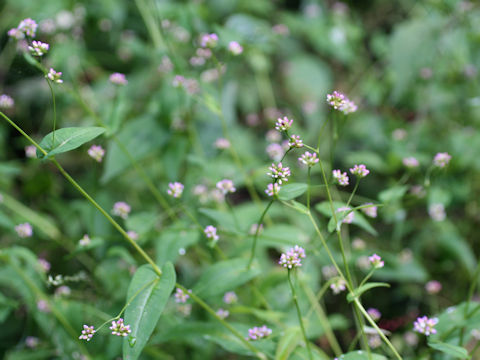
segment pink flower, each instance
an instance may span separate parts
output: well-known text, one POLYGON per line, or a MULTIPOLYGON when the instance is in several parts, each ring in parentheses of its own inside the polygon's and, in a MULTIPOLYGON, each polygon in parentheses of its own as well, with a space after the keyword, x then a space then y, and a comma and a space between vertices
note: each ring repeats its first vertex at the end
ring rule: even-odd
POLYGON ((442 284, 439 281, 433 280, 426 282, 425 288, 428 293, 432 295, 436 294, 440 292, 442 288, 442 284))
POLYGON ((225 195, 229 193, 234 193, 236 190, 236 188, 235 188, 232 180, 226 179, 224 179, 218 182, 217 181, 216 188, 219 190, 225 195))
POLYGON ((115 72, 116 73, 112 73, 109 78, 110 82, 116 85, 126 85, 128 82, 125 75, 121 73, 115 72))
POLYGON ((92 145, 87 152, 90 157, 91 157, 98 162, 102 162, 102 160, 105 154, 105 151, 101 146, 97 145, 92 145))
POLYGON ((169 183, 167 193, 171 196, 175 198, 180 198, 182 195, 184 189, 184 185, 182 183, 178 182, 173 182, 175 183, 169 183))
POLYGON ((345 172, 342 173, 341 170, 337 169, 332 171, 332 175, 339 185, 344 186, 350 185, 349 184, 349 179, 347 173, 345 172))
POLYGON ((286 116, 282 118, 278 118, 276 123, 275 125, 275 129, 277 129, 279 131, 288 131, 291 127, 293 122, 293 118, 289 120, 286 116))
POLYGON ((441 168, 444 168, 449 163, 451 159, 451 155, 447 154, 449 153, 443 152, 445 153, 437 153, 434 158, 433 161, 434 166, 441 168))
POLYGON ((16 226, 15 225, 15 230, 17 233, 19 237, 24 238, 31 237, 33 234, 33 229, 31 225, 27 222, 27 223, 20 224, 16 226))
POLYGON ((261 326, 263 327, 254 327, 248 330, 248 335, 247 340, 258 340, 266 337, 272 334, 272 330, 265 325, 261 326))
POLYGON ((305 152, 298 160, 302 163, 310 167, 314 166, 315 164, 319 162, 319 160, 316 153, 305 152))
POLYGON ((297 245, 293 248, 290 248, 286 253, 282 253, 279 262, 279 264, 286 268, 290 269, 301 266, 301 259, 306 257, 305 252, 306 251, 302 248, 297 245))
POLYGON ((228 48, 231 53, 236 56, 241 54, 243 52, 243 48, 239 43, 235 41, 231 41, 228 46, 228 48))
POLYGON ((124 321, 121 317, 116 321, 112 321, 112 326, 108 328, 112 331, 112 335, 116 335, 119 336, 124 337, 128 336, 129 333, 131 333, 130 325, 124 325, 124 321))
POLYGON ((212 34, 204 34, 201 38, 201 39, 200 43, 203 48, 207 47, 209 48, 213 48, 217 45, 218 41, 218 36, 214 33, 210 33, 212 34))
POLYGON ((384 262, 379 255, 375 254, 374 254, 368 258, 372 266, 376 269, 383 268, 384 266, 384 262))
POLYGON ((47 75, 45 76, 53 82, 58 83, 63 83, 63 82, 62 78, 61 80, 62 72, 57 72, 52 68, 51 67, 47 75))
POLYGON ((267 188, 265 191, 265 193, 269 196, 274 196, 278 194, 281 188, 278 183, 272 183, 268 184, 267 188))
POLYGON ((127 203, 123 202, 116 202, 113 207, 113 214, 122 218, 123 219, 127 219, 129 214, 131 210, 131 208, 127 203))
POLYGON ((9 96, 5 94, 1 94, 3 95, 0 95, 0 109, 9 109, 13 107, 14 105, 14 99, 9 96))
POLYGON ((28 46, 28 50, 29 50, 32 56, 38 56, 38 57, 42 56, 48 52, 49 48, 49 44, 41 42, 42 41, 34 41, 36 40, 32 41, 32 46, 28 46))
POLYGON ((177 288, 175 293, 174 295, 176 304, 177 303, 186 303, 190 296, 187 294, 191 292, 191 290, 188 291, 188 293, 183 291, 182 289, 178 288, 177 288))
POLYGON ((19 23, 18 29, 28 36, 33 37, 35 37, 37 28, 38 28, 38 24, 32 19, 30 18, 26 18, 19 23))
POLYGON ((227 304, 232 304, 237 302, 238 300, 238 298, 235 292, 231 291, 226 293, 225 293, 223 297, 223 301, 227 304))
POLYGON ((419 161, 414 157, 405 157, 407 158, 403 158, 402 161, 403 165, 408 168, 415 168, 419 166, 419 161))
POLYGON ((80 336, 79 335, 79 339, 84 339, 82 340, 90 341, 93 336, 96 332, 96 331, 94 328, 94 326, 83 325, 83 329, 80 336))
POLYGON ((429 318, 426 316, 422 316, 424 317, 418 317, 416 321, 414 323, 414 331, 424 334, 428 336, 432 334, 436 334, 437 330, 433 327, 438 323, 438 318, 429 318))
POLYGON ((352 168, 350 168, 350 172, 360 178, 362 178, 366 177, 369 173, 370 172, 366 167, 365 165, 361 164, 359 165, 354 165, 354 167, 352 168))

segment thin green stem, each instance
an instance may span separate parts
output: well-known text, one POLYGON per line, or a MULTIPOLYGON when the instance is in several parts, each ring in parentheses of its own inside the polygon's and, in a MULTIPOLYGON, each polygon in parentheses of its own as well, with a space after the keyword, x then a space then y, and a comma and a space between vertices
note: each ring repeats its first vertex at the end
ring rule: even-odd
POLYGON ((252 244, 251 252, 249 261, 247 267, 247 271, 251 268, 255 255, 257 243, 258 236, 262 222, 267 212, 273 203, 275 201, 272 199, 268 204, 262 213, 258 222, 257 221, 257 226, 252 244))
POLYGON ((148 7, 144 0, 135 0, 135 2, 149 34, 151 38, 156 50, 161 49, 164 44, 162 35, 160 31, 160 24, 157 24, 153 15, 153 12, 148 7))
POLYGON ((300 308, 298 302, 296 291, 291 278, 292 269, 288 269, 288 280, 292 294, 292 296, 296 309, 299 323, 307 350, 309 357, 310 360, 313 360, 313 356, 311 350, 309 342, 307 337, 306 332, 303 321, 300 308))
POLYGON ((52 98, 53 110, 53 122, 52 141, 52 147, 55 146, 55 140, 56 120, 56 104, 55 95, 51 82, 47 77, 46 79, 47 83, 50 89, 51 94, 52 98))
POLYGON ((361 282, 358 287, 359 288, 365 284, 370 278, 373 274, 375 270, 375 268, 371 269, 370 271, 361 282))
POLYGON ((311 304, 311 306, 305 318, 309 319, 314 310, 317 315, 321 325, 325 332, 325 335, 335 355, 338 357, 343 353, 340 346, 331 327, 325 312, 319 303, 324 294, 328 289, 332 281, 327 281, 322 287, 319 292, 316 296, 310 288, 303 281, 299 281, 311 304))
POLYGON ((354 301, 358 308, 365 318, 376 331, 398 360, 402 360, 402 358, 393 345, 388 339, 383 332, 369 315, 360 302, 358 298, 355 298, 354 301))
POLYGON ((130 237, 127 233, 101 206, 79 185, 64 169, 57 161, 55 158, 51 158, 51 160, 65 178, 95 207, 99 210, 102 214, 116 229, 135 249, 152 267, 155 272, 160 276, 162 275, 162 271, 141 247, 132 239, 130 237))
POLYGON ((213 309, 194 293, 189 291, 189 290, 180 284, 177 283, 176 286, 185 292, 188 292, 191 298, 225 327, 240 340, 241 343, 254 353, 256 357, 262 360, 266 360, 268 358, 265 354, 260 351, 248 341, 234 328, 227 322, 223 318, 219 317, 213 309))
POLYGON ((347 202, 346 207, 349 207, 350 204, 359 186, 360 180, 360 178, 357 178, 357 180, 353 190, 347 202))
POLYGON ((307 172, 307 207, 308 211, 310 211, 311 193, 311 168, 309 165, 307 172))

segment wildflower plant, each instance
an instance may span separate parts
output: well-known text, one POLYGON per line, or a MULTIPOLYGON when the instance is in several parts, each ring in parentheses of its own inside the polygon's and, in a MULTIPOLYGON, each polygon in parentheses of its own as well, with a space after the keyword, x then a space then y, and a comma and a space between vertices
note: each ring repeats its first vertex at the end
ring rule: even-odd
MULTIPOLYGON (((42 8, 41 19, 15 18, 14 2, 4 11, 13 28, 4 28, 1 53, 0 144, 2 148, 0 194, 0 320, 9 338, 22 339, 17 347, 4 342, 1 352, 12 358, 33 357, 54 348, 56 356, 144 359, 160 351, 165 357, 232 358, 249 356, 261 360, 277 358, 393 359, 408 360, 426 356, 476 358, 480 352, 477 250, 476 229, 479 162, 474 151, 480 140, 477 132, 478 54, 463 49, 473 48, 479 7, 475 2, 449 2, 440 6, 425 4, 425 11, 412 11, 401 5, 390 14, 382 14, 381 28, 356 7, 339 2, 318 5, 311 1, 294 10, 271 3, 267 13, 259 10, 257 1, 242 1, 242 15, 229 6, 213 6, 208 2, 170 2, 167 8, 151 1, 113 2, 112 13, 128 15, 128 28, 116 16, 110 19, 88 2, 63 3, 53 0, 51 6, 42 8), (331 24, 320 38, 311 24, 331 24), (336 84, 346 91, 328 92, 336 84), (444 45, 439 57, 437 42, 444 45), (460 62, 452 54, 463 54, 460 62)), ((38 13, 33 2, 21 10, 31 14, 38 13)), ((377 8, 373 5, 367 15, 375 19, 377 8)))

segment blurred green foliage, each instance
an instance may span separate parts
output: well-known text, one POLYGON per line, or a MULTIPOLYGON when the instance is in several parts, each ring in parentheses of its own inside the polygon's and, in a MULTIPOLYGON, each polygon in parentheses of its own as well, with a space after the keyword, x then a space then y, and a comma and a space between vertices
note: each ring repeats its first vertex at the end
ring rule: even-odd
MULTIPOLYGON (((449 355, 430 351, 421 337, 418 346, 412 346, 411 325, 416 315, 443 313, 439 319, 450 316, 445 309, 465 301, 477 265, 480 183, 480 104, 478 74, 480 63, 480 6, 475 2, 451 0, 361 1, 317 1, 221 0, 183 1, 138 0, 132 1, 4 0, 0 5, 0 92, 14 97, 15 107, 5 112, 38 142, 51 131, 53 113, 49 89, 41 73, 30 64, 6 32, 28 16, 40 23, 39 38, 52 46, 44 64, 64 73, 65 84, 56 88, 57 128, 105 126, 107 134, 72 151, 57 155, 60 163, 109 212, 118 200, 132 205, 132 214, 122 224, 139 235, 138 243, 160 264, 174 263, 179 283, 199 291, 213 308, 228 307, 232 326, 244 335, 249 327, 266 323, 275 330, 273 338, 260 342, 261 349, 279 359, 306 359, 304 348, 288 345, 302 343, 284 271, 277 266, 277 258, 285 247, 300 244, 309 254, 299 276, 300 305, 304 314, 311 308, 304 285, 317 293, 325 281, 321 269, 330 263, 305 215, 275 202, 259 238, 258 269, 237 275, 249 255, 252 238, 250 232, 267 202, 265 173, 271 161, 265 150, 269 142, 265 136, 280 114, 295 118, 294 129, 306 144, 317 145, 319 131, 328 118, 336 123, 339 139, 333 144, 334 128, 326 127, 319 144, 323 159, 334 158, 328 169, 346 169, 359 162, 370 168, 351 204, 381 203, 376 220, 359 216, 353 226, 342 226, 351 265, 358 279, 366 273, 358 264, 374 251, 382 255, 387 266, 374 274, 373 281, 389 281, 391 288, 375 288, 361 297, 365 306, 378 308, 384 316, 379 324, 392 332, 392 341, 405 359, 450 359, 449 355), (226 203, 196 196, 192 190, 201 183, 210 190, 223 178, 233 179, 237 190, 226 203), (338 88, 358 104, 358 112, 343 118, 329 109, 324 96, 338 88), (191 66, 190 59, 197 54, 199 34, 217 32, 220 43, 204 66, 191 66), (186 213, 192 213, 202 227, 212 224, 219 228, 219 247, 230 260, 222 261, 186 213), (152 191, 152 186, 166 198, 167 184, 177 180, 186 185, 181 201, 166 199, 174 215, 169 214, 152 191), (448 152, 453 158, 447 169, 427 171, 436 152, 448 152), (196 80, 196 94, 171 86, 175 74, 196 80), (86 154, 92 143, 103 145, 107 154, 100 165, 86 154), (443 204, 447 217, 441 222, 430 218, 429 207, 443 204), (114 72, 126 73, 128 86, 111 85, 107 77, 114 72), (439 295, 426 294, 425 282, 436 279, 444 285, 439 295), (241 301, 233 306, 222 303, 223 291, 235 290, 241 301), (215 140, 228 134, 235 153, 214 147, 215 140), (244 48, 243 54, 234 58, 226 49, 230 41, 238 41, 244 48), (402 158, 414 155, 421 165, 416 169, 405 169, 402 158), (218 73, 218 62, 226 65, 220 81, 210 79, 218 73), (252 279, 261 296, 243 284, 252 279), (280 342, 284 353, 274 352, 280 342)), ((11 265, 0 265, 0 355, 8 359, 79 359, 83 355, 96 359, 113 359, 122 355, 122 341, 103 330, 88 344, 77 341, 83 324, 102 324, 123 308, 133 271, 143 263, 102 215, 75 191, 49 162, 25 157, 26 140, 5 123, 0 128, 0 248, 11 265), (80 277, 67 283, 72 293, 59 296, 58 287, 46 285, 47 274, 80 277), (14 226, 28 221, 33 225, 34 237, 22 239, 15 234, 14 226), (41 339, 36 349, 30 349, 24 342, 29 335, 41 339), (37 302, 45 298, 53 312, 38 311, 37 302), (93 239, 89 248, 77 244, 85 233, 93 239), (52 263, 49 272, 42 271, 38 257, 52 263)), ((252 355, 196 304, 188 316, 171 300, 143 353, 141 359, 241 359, 252 355)), ((328 293, 322 301, 327 319, 346 353, 352 339, 354 321, 345 296, 328 293)), ((319 168, 313 167, 312 205, 329 244, 336 237, 328 232, 329 214, 319 168)), ((307 319, 307 334, 316 341, 315 356, 319 359, 334 358, 321 322, 313 315, 307 319)), ((292 183, 306 183, 306 171, 297 164, 298 150, 283 162, 292 169, 292 183)), ((347 203, 352 186, 333 191, 338 203, 347 203)), ((476 344, 469 332, 477 326, 469 321, 465 335, 469 350, 476 344)), ((456 346, 460 334, 438 329, 456 346)), ((290 187, 298 201, 304 202, 305 194, 290 187)), ((463 318, 453 318, 444 323, 461 324, 463 318)), ((350 354, 343 359, 361 359, 350 354)))

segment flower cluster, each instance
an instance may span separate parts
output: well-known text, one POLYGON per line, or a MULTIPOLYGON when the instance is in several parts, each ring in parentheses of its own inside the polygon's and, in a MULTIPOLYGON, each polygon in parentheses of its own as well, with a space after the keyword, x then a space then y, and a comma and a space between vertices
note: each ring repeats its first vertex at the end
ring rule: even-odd
POLYGON ((434 158, 433 161, 434 166, 441 168, 443 168, 446 166, 447 166, 451 159, 451 155, 447 154, 449 153, 443 152, 445 153, 437 153, 434 158))
POLYGON ((219 237, 217 234, 217 228, 211 225, 208 225, 204 230, 204 232, 207 238, 214 240, 212 241, 214 242, 218 241, 219 237))
POLYGON ((35 158, 37 157, 36 152, 37 150, 35 146, 33 145, 28 145, 30 146, 26 146, 24 150, 25 150, 25 156, 28 158, 35 158))
POLYGON ((34 20, 30 18, 26 18, 20 22, 17 28, 13 28, 8 31, 8 35, 18 40, 23 39, 26 35, 30 37, 35 37, 38 26, 38 25, 34 20))
POLYGON ((304 146, 303 142, 298 135, 291 135, 288 141, 288 146, 291 148, 300 148, 304 146))
POLYGON ((33 230, 32 226, 28 223, 24 223, 16 226, 15 225, 15 230, 17 233, 19 237, 24 238, 31 237, 33 234, 33 230))
POLYGON ((264 325, 260 327, 254 327, 248 330, 248 336, 245 340, 258 340, 266 337, 272 334, 272 330, 265 325, 264 325))
POLYGON ((407 158, 403 158, 402 161, 403 165, 408 168, 415 168, 419 166, 419 161, 414 157, 405 157, 407 158))
POLYGON ((384 266, 384 262, 379 255, 375 254, 373 254, 368 258, 371 265, 376 269, 383 268, 384 266))
POLYGON ((275 129, 277 129, 279 131, 288 131, 291 127, 293 123, 293 119, 291 119, 289 120, 286 116, 282 118, 278 118, 276 123, 275 124, 275 129))
POLYGON ((204 34, 201 38, 200 43, 203 48, 207 47, 209 48, 213 48, 217 45, 218 41, 218 36, 214 33, 210 33, 212 34, 204 34))
POLYGON ((424 317, 418 317, 414 323, 414 331, 421 333, 427 336, 434 334, 438 331, 433 327, 438 323, 438 318, 429 318, 426 316, 422 316, 424 317))
POLYGON ((112 335, 115 335, 124 337, 128 336, 129 333, 131 333, 130 325, 126 325, 125 326, 124 321, 121 317, 116 321, 112 321, 112 325, 108 328, 112 331, 112 335))
POLYGON ((302 266, 301 261, 301 259, 306 257, 305 252, 306 251, 302 248, 297 245, 294 247, 289 249, 286 253, 282 253, 279 262, 280 265, 289 269, 302 266))
POLYGON ((234 193, 236 190, 236 188, 235 188, 232 180, 226 179, 224 179, 216 183, 216 188, 218 189, 225 195, 229 193, 234 193))
POLYGON ((440 203, 434 203, 429 206, 428 211, 429 214, 432 219, 433 220, 439 222, 445 220, 446 216, 445 209, 444 205, 440 203))
POLYGON ((349 178, 346 172, 343 172, 342 174, 341 170, 337 169, 332 171, 333 176, 337 183, 342 186, 346 186, 349 185, 349 178))
POLYGON ((45 76, 53 82, 58 83, 63 83, 63 82, 62 78, 61 80, 62 72, 57 72, 52 68, 50 68, 48 74, 45 76))
POLYGON ((335 295, 339 294, 340 292, 345 291, 346 287, 346 283, 344 279, 339 277, 338 277, 331 283, 330 288, 335 295))
POLYGON ((79 240, 79 245, 83 247, 86 246, 90 245, 91 241, 90 237, 86 234, 79 240))
POLYGON ((128 82, 124 74, 116 72, 114 73, 112 73, 109 78, 110 82, 116 85, 126 85, 128 82))
POLYGON ((89 156, 98 162, 102 162, 102 160, 105 154, 105 151, 101 146, 97 145, 92 145, 88 150, 87 152, 89 156))
POLYGON ((228 317, 229 315, 229 311, 221 308, 219 308, 216 312, 217 316, 218 316, 222 319, 224 319, 228 317))
POLYGON ((350 172, 354 175, 355 175, 359 178, 363 178, 367 176, 368 175, 370 171, 367 169, 365 165, 361 164, 359 165, 354 165, 354 167, 352 168, 350 168, 350 172))
POLYGON ((190 296, 187 294, 191 292, 191 290, 188 291, 188 293, 183 291, 182 289, 178 288, 177 288, 175 293, 174 295, 176 304, 177 303, 186 303, 190 296))
POLYGON ((223 299, 224 303, 228 304, 232 304, 237 302, 238 300, 238 298, 235 292, 231 291, 230 292, 226 292, 223 297, 223 299))
POLYGON ((9 96, 5 94, 1 94, 3 95, 0 95, 0 109, 8 109, 13 107, 14 105, 14 100, 9 96))
POLYGON ((351 208, 349 207, 343 206, 345 207, 339 207, 336 211, 336 213, 341 213, 342 216, 345 216, 342 221, 342 223, 350 224, 353 222, 355 215, 351 208), (345 214, 346 212, 346 216, 345 214))
POLYGON ((175 198, 180 198, 182 195, 184 189, 184 185, 182 183, 178 182, 175 182, 171 183, 171 181, 168 185, 167 193, 171 196, 175 198))
POLYGON ((236 56, 241 54, 243 52, 243 48, 239 43, 235 41, 231 41, 228 46, 228 50, 231 51, 229 52, 236 56))
POLYGON ((280 161, 282 159, 284 152, 283 146, 277 143, 271 143, 273 144, 269 144, 266 149, 266 152, 271 159, 276 161, 280 161))
POLYGON ((219 138, 215 141, 214 145, 217 149, 222 150, 230 148, 230 144, 231 145, 228 139, 224 138, 219 138))
POLYGON ((281 162, 277 164, 277 165, 273 163, 269 168, 270 172, 266 175, 270 176, 278 182, 278 184, 282 184, 283 181, 287 182, 288 178, 291 174, 289 167, 283 167, 282 163, 281 162))
POLYGON ((381 317, 381 313, 378 309, 374 308, 369 308, 367 311, 367 312, 371 318, 375 321, 379 320, 381 317))
POLYGON ((28 46, 28 50, 29 50, 32 56, 38 56, 38 57, 42 56, 48 52, 49 48, 49 44, 41 42, 42 41, 37 41, 33 40, 31 46, 28 46))
POLYGON ((267 195, 272 197, 278 195, 279 192, 281 188, 278 183, 271 183, 267 185, 267 190, 266 188, 265 192, 267 195))
POLYGON ((113 211, 112 209, 113 214, 122 218, 123 219, 127 219, 129 214, 131 210, 131 208, 127 203, 123 202, 116 202, 113 207, 113 211))
POLYGON ((374 218, 378 217, 377 216, 377 210, 378 210, 377 206, 373 206, 373 204, 371 203, 365 203, 364 206, 367 206, 368 204, 368 207, 362 208, 361 209, 363 213, 369 217, 374 218))
POLYGON ((298 160, 302 163, 310 167, 314 166, 315 164, 319 162, 319 160, 316 153, 305 152, 298 160))
POLYGON ((439 281, 433 280, 426 282, 425 288, 428 293, 432 295, 436 294, 440 292, 442 288, 442 284, 439 281))
POLYGON ((81 336, 80 334, 79 339, 90 341, 93 336, 96 332, 96 331, 94 328, 94 326, 83 325, 83 329, 81 332, 81 336))
POLYGON ((331 106, 336 110, 342 111, 345 114, 354 113, 357 109, 357 107, 354 102, 348 99, 344 94, 337 91, 335 91, 331 94, 327 94, 327 103, 331 106))

